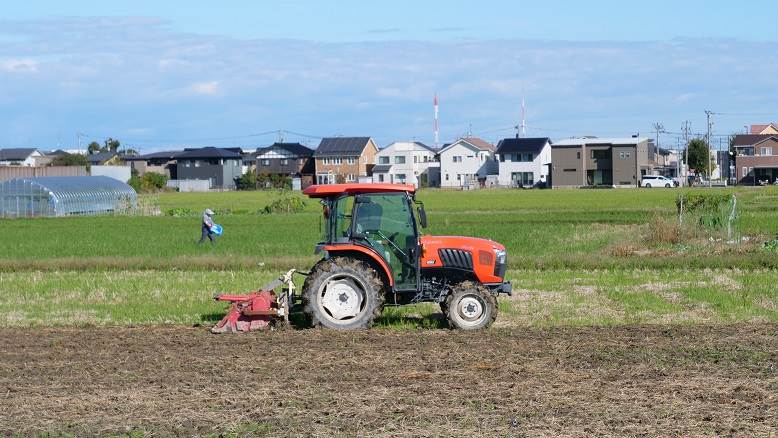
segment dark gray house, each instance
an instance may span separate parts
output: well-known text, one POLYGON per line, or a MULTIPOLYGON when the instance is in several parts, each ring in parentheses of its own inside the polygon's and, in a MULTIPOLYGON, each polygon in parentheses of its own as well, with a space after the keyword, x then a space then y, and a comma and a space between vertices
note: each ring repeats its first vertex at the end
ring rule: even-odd
POLYGON ((643 175, 648 174, 652 171, 654 164, 650 157, 654 150, 651 141, 647 138, 607 138, 586 137, 561 140, 551 145, 551 175, 552 187, 583 187, 592 186, 639 187, 643 175))
POLYGON ((236 181, 241 175, 243 157, 241 153, 214 147, 207 147, 196 149, 186 149, 175 157, 177 162, 176 166, 177 180, 209 180, 211 189, 236 189, 236 181))
POLYGON ((288 177, 300 177, 302 188, 305 188, 313 183, 313 179, 315 172, 315 164, 313 159, 314 151, 311 149, 299 143, 282 143, 276 142, 273 145, 258 149, 256 153, 256 170, 257 174, 280 175, 288 177))

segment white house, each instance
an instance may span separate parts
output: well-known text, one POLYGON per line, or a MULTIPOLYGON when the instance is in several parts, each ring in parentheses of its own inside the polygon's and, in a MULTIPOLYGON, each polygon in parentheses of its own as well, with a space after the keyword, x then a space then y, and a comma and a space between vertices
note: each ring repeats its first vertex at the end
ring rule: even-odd
POLYGON ((6 149, 0 149, 0 166, 23 166, 32 167, 38 165, 38 161, 43 159, 44 155, 35 148, 10 148, 6 149))
POLYGON ((440 164, 437 160, 436 151, 420 142, 395 142, 382 149, 376 154, 375 165, 372 170, 374 183, 395 183, 412 184, 417 187, 438 187, 440 182, 440 164))
POLYGON ((440 162, 441 187, 472 187, 485 184, 488 176, 497 174, 497 163, 494 159, 494 146, 480 138, 472 137, 465 137, 443 147, 438 153, 440 162))
POLYGON ((523 187, 531 187, 537 185, 545 185, 548 180, 549 169, 551 161, 551 140, 545 136, 540 138, 507 138, 500 141, 497 146, 497 152, 499 168, 498 182, 500 186, 523 187))

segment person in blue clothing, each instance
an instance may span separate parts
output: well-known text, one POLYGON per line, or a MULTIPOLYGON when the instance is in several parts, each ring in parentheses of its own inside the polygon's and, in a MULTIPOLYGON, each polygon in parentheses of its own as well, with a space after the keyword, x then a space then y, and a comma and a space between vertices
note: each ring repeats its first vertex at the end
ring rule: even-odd
POLYGON ((198 244, 203 244, 207 236, 210 241, 213 246, 215 244, 214 233, 212 232, 212 228, 214 224, 212 216, 215 214, 211 209, 206 209, 203 214, 202 220, 201 233, 201 237, 198 244))

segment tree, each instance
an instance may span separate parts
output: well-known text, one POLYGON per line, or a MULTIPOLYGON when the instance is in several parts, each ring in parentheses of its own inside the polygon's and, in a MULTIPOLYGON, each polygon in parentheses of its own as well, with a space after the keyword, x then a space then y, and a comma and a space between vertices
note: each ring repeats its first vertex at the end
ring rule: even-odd
POLYGON ((237 186, 238 190, 255 190, 257 187, 257 176, 253 170, 249 169, 247 172, 237 179, 237 186))
POLYGON ((110 137, 104 141, 104 145, 105 145, 101 150, 105 152, 112 152, 116 153, 118 150, 120 146, 120 141, 110 137))
POLYGON ((99 143, 98 143, 94 141, 90 142, 87 148, 88 153, 91 155, 91 154, 95 154, 101 151, 102 149, 99 143))
POLYGON ((89 165, 89 161, 87 160, 86 156, 79 154, 71 154, 67 153, 58 156, 51 161, 50 166, 85 166, 89 165))
POLYGON ((714 165, 709 154, 708 146, 704 139, 696 138, 689 142, 688 149, 688 166, 694 169, 698 175, 703 173, 709 177, 714 165))

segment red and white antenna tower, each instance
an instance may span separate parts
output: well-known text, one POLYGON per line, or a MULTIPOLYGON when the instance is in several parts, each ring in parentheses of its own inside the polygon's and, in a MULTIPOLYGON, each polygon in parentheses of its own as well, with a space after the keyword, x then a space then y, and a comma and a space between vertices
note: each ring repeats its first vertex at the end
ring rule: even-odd
POLYGON ((439 132, 438 109, 438 97, 436 92, 434 98, 434 140, 436 150, 439 146, 439 132))

